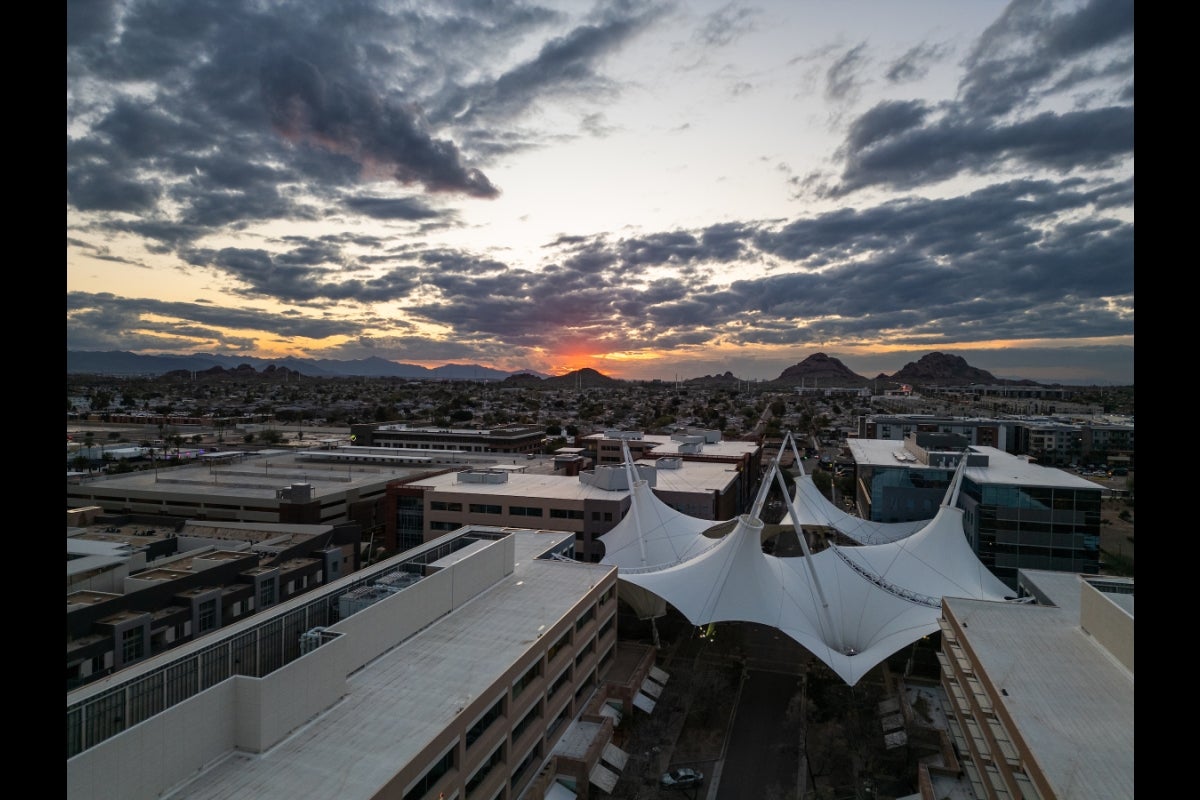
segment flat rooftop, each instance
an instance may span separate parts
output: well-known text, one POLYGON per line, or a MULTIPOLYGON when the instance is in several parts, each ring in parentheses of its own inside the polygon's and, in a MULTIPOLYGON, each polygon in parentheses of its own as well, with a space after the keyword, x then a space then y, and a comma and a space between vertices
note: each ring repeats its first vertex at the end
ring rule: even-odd
POLYGON ((407 466, 399 463, 351 463, 306 461, 303 452, 284 450, 266 450, 247 454, 235 461, 224 463, 198 463, 101 477, 72 488, 77 491, 107 494, 114 492, 161 492, 179 495, 193 494, 208 497, 260 497, 274 500, 278 490, 297 484, 306 483, 312 486, 316 497, 342 493, 393 479, 423 474, 431 469, 428 465, 407 466))
MULTIPOLYGON (((988 456, 989 465, 979 467, 967 466, 964 472, 965 476, 979 483, 1013 483, 1057 488, 1096 489, 1098 485, 1073 473, 1020 458, 994 447, 970 445, 969 449, 973 452, 988 456)), ((861 439, 851 438, 845 442, 856 464, 877 467, 901 467, 913 470, 939 469, 945 471, 946 467, 931 467, 921 462, 909 451, 905 449, 903 441, 882 439, 861 439)))
POLYGON ((1075 574, 1037 571, 1035 584, 1057 605, 998 603, 947 597, 943 601, 966 629, 965 637, 978 662, 1002 695, 995 698, 1011 717, 1058 797, 1119 800, 1134 797, 1134 675, 1080 626, 1081 577, 1075 574))
POLYGON ((232 753, 165 797, 213 800, 236 797, 328 800, 370 798, 406 763, 447 727, 462 708, 479 697, 527 651, 530 643, 564 617, 563 613, 616 567, 535 558, 574 534, 548 531, 515 531, 515 571, 448 616, 347 677, 347 695, 264 754, 232 753))
MULTIPOLYGON (((489 471, 508 472, 507 479, 504 483, 471 482, 460 480, 457 472, 433 475, 413 481, 413 485, 432 488, 436 490, 490 496, 498 494, 516 496, 571 500, 599 499, 612 500, 628 496, 628 489, 610 490, 583 483, 579 477, 555 473, 523 471, 519 462, 515 468, 504 464, 480 468, 489 471)), ((714 490, 725 491, 740 474, 730 464, 719 462, 684 462, 679 469, 657 469, 654 488, 665 491, 711 494, 714 490)), ((639 460, 638 465, 654 466, 655 458, 639 460)))

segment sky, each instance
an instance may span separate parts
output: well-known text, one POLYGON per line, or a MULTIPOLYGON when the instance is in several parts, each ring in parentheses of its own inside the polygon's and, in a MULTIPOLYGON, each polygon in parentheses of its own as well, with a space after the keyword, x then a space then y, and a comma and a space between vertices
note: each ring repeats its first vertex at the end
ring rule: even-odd
POLYGON ((375 357, 433 368, 451 362, 555 375, 586 367, 616 378, 672 380, 718 374, 767 380, 818 352, 866 377, 890 374, 932 352, 956 355, 998 377, 1072 384, 1133 384, 1133 0, 981 0, 696 2, 440 0, 433 2, 219 0, 67 0, 67 349, 177 355, 203 353, 347 360, 375 357))

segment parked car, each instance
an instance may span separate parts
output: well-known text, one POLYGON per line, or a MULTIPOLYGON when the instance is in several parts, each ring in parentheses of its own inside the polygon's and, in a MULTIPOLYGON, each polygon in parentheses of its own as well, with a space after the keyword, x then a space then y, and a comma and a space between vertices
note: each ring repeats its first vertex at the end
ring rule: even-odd
POLYGON ((690 768, 678 768, 663 774, 660 779, 660 786, 663 788, 688 788, 701 785, 704 779, 703 773, 690 768))

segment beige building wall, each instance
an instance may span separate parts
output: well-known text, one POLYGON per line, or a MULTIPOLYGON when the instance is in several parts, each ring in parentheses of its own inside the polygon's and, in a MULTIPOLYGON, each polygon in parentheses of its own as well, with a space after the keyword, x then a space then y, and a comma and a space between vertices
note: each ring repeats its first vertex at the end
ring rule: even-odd
POLYGON ((1127 668, 1130 672, 1134 672, 1134 617, 1116 604, 1105 594, 1089 584, 1087 580, 1081 580, 1081 627, 1092 636, 1127 668))

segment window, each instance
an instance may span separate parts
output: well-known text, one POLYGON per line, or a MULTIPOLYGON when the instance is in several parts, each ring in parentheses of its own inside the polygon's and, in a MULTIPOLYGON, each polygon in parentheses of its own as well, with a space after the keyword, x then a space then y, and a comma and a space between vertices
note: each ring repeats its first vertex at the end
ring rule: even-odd
POLYGON ((565 519, 584 520, 584 516, 583 512, 578 510, 558 509, 550 509, 550 518, 565 519))
POLYGON ((459 502, 431 501, 430 508, 433 511, 443 511, 462 512, 462 504, 459 502))
POLYGON ((502 715, 503 698, 500 699, 466 732, 465 739, 465 744, 469 747, 484 734, 493 722, 502 715))
POLYGON ((513 685, 512 696, 514 701, 526 687, 541 675, 541 661, 539 660, 513 685))
POLYGON ((547 692, 547 697, 554 697, 554 696, 564 684, 568 683, 571 677, 571 669, 568 667, 563 670, 559 676, 555 680, 547 692))
POLYGON ((561 650, 568 645, 570 641, 571 631, 569 630, 560 637, 560 639, 547 651, 547 661, 552 662, 561 650))
POLYGON ((468 796, 479 786, 494 767, 503 761, 503 750, 501 746, 497 746, 487 761, 483 763, 472 777, 466 783, 466 792, 468 796))
POLYGON ((204 601, 199 604, 199 609, 197 627, 197 633, 202 634, 214 629, 216 626, 216 605, 217 601, 216 598, 204 601))
POLYGON ((269 606, 275 602, 275 578, 270 578, 263 581, 260 586, 258 608, 260 610, 269 606))
POLYGON ((502 514, 502 507, 498 505, 470 504, 469 508, 470 513, 483 514, 491 514, 498 515, 502 514))
POLYGON ((535 703, 523 719, 514 726, 512 733, 512 740, 515 744, 517 741, 534 722, 541 718, 541 703, 535 703))
POLYGON ((580 630, 595 617, 595 607, 589 607, 584 613, 579 616, 576 623, 576 631, 580 630))
POLYGON ((126 664, 141 658, 144 654, 144 629, 139 626, 122 632, 122 662, 126 664))
POLYGON ((452 531, 457 529, 462 526, 461 523, 453 522, 430 521, 430 531, 452 531))
POLYGON ((543 509, 538 507, 509 506, 509 514, 513 516, 543 517, 543 509))
POLYGON ((438 781, 447 772, 454 767, 456 748, 452 748, 432 766, 416 783, 411 790, 404 795, 404 800, 415 800, 425 795, 438 781))

